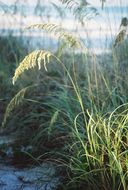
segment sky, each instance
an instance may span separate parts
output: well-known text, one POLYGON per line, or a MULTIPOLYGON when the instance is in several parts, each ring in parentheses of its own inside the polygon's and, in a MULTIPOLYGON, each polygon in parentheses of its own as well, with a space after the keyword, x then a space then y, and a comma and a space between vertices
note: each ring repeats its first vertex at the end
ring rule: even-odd
MULTIPOLYGON (((106 6, 128 6, 128 0, 106 0, 105 5, 106 6)), ((89 3, 94 5, 95 6, 101 6, 101 0, 88 0, 89 3)), ((25 4, 27 3, 33 5, 31 4, 36 4, 37 0, 20 0, 19 1, 23 3, 21 4, 25 4)), ((10 4, 12 4, 16 2, 18 0, 0 0, 0 2, 2 2, 9 5, 10 4)), ((41 0, 42 3, 49 3, 51 1, 55 3, 59 3, 59 0, 41 0)))
MULTIPOLYGON (((106 6, 128 6, 128 0, 105 0, 107 1, 103 4, 106 6)), ((90 0, 87 2, 89 2, 94 5, 97 6, 101 6, 101 1, 99 0, 90 0)))

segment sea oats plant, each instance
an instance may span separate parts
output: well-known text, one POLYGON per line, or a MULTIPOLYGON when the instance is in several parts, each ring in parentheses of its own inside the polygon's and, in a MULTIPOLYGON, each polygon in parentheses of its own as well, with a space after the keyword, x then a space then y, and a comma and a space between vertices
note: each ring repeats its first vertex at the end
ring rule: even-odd
MULTIPOLYGON (((124 78, 123 73, 119 71, 119 65, 117 61, 116 48, 108 58, 101 56, 96 56, 88 51, 84 47, 82 42, 68 31, 55 24, 47 23, 29 26, 28 29, 41 29, 53 34, 70 48, 69 55, 67 52, 59 55, 49 51, 43 50, 36 50, 26 56, 16 69, 13 79, 13 84, 22 79, 22 75, 29 70, 36 69, 40 82, 31 88, 27 87, 20 91, 12 100, 9 104, 5 113, 3 125, 7 124, 9 117, 13 118, 13 112, 18 105, 18 110, 21 115, 19 123, 20 127, 29 128, 34 133, 29 136, 30 142, 36 145, 36 149, 39 150, 37 159, 43 158, 44 154, 43 150, 49 151, 54 158, 63 163, 67 170, 67 177, 64 182, 64 189, 97 190, 101 189, 106 190, 128 190, 128 113, 127 94, 126 89, 128 89, 127 85, 121 85, 124 78), (79 49, 80 53, 78 55, 73 49, 79 49), (24 100, 26 105, 21 105, 24 100), (21 111, 24 107, 25 114, 21 111)), ((71 10, 77 5, 76 1, 61 1, 71 10)), ((125 80, 128 78, 125 74, 125 80)), ((35 78, 33 78, 33 83, 35 82, 35 78)), ((19 114, 18 119, 19 122, 19 114)))

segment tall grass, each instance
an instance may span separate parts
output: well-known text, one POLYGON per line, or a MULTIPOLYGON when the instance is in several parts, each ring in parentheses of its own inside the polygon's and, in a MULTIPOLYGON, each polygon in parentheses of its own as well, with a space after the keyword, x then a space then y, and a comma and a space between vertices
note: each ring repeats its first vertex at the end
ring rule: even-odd
MULTIPOLYGON (((77 69, 78 65, 74 62, 69 66, 69 61, 67 65, 58 59, 62 73, 60 78, 59 72, 59 67, 54 76, 52 70, 48 73, 49 76, 46 81, 46 75, 40 76, 40 83, 37 84, 38 88, 32 88, 26 95, 24 105, 14 104, 8 106, 10 107, 14 105, 14 107, 11 111, 17 106, 20 112, 15 116, 17 117, 14 123, 18 122, 20 117, 20 121, 18 125, 22 131, 21 135, 24 139, 23 135, 26 130, 31 132, 27 138, 27 142, 34 145, 38 149, 40 149, 39 154, 43 154, 43 150, 45 145, 45 150, 53 152, 53 150, 61 153, 61 158, 65 159, 66 154, 66 163, 67 167, 70 172, 70 181, 67 187, 68 190, 68 186, 73 189, 82 189, 86 185, 88 189, 122 189, 127 190, 127 163, 128 159, 127 144, 127 120, 128 116, 127 111, 126 95, 124 98, 124 91, 120 91, 120 86, 115 87, 117 76, 113 76, 113 72, 106 73, 105 75, 106 67, 105 70, 101 67, 99 68, 97 64, 92 62, 90 67, 87 63, 77 69), (25 115, 21 112, 24 108, 25 115), (63 139, 63 143, 61 143, 61 139, 63 139), (84 67, 85 71, 82 73, 84 67)), ((51 69, 50 64, 53 68, 53 62, 47 65, 47 70, 51 69)), ((7 110, 5 117, 9 117, 10 111, 7 110)), ((17 95, 14 99, 16 100, 17 95)))
POLYGON ((71 177, 71 181, 72 189, 84 189, 86 185, 87 189, 102 189, 106 190, 111 189, 127 189, 127 184, 128 180, 127 175, 128 168, 127 163, 128 156, 127 147, 127 140, 128 142, 127 135, 127 104, 119 107, 115 110, 108 116, 102 116, 98 113, 99 114, 92 114, 88 112, 89 119, 87 124, 82 126, 79 121, 79 118, 83 113, 77 115, 74 121, 74 126, 72 126, 72 144, 70 148, 69 162, 68 165, 72 172, 71 177), (118 110, 122 108, 125 107, 124 111, 119 113, 118 110))
MULTIPOLYGON (((67 177, 64 182, 64 189, 79 189, 96 190, 100 189, 107 190, 128 190, 128 113, 127 92, 128 88, 127 83, 127 68, 126 64, 127 56, 127 40, 121 44, 109 54, 105 55, 96 56, 82 46, 80 41, 64 29, 53 24, 45 24, 39 25, 34 25, 30 27, 40 28, 48 32, 52 32, 61 39, 69 45, 69 53, 62 51, 59 55, 45 50, 34 51, 24 58, 16 69, 13 79, 13 83, 20 82, 32 76, 34 85, 27 86, 16 94, 7 107, 4 118, 3 125, 15 125, 20 139, 20 143, 26 144, 28 143, 33 145, 33 154, 37 155, 38 159, 44 156, 47 151, 55 158, 62 161, 67 170, 67 177), (76 53, 75 48, 79 49, 80 53, 76 53)), ((65 1, 66 5, 69 1, 65 1)))

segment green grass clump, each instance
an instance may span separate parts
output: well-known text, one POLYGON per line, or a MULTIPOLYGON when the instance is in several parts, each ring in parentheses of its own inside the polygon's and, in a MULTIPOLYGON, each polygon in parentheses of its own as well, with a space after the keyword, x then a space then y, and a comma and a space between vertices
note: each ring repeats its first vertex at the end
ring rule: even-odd
POLYGON ((99 112, 97 115, 92 113, 92 114, 88 112, 88 121, 84 126, 79 122, 79 118, 83 113, 77 115, 74 121, 74 126, 72 126, 72 144, 70 144, 70 155, 66 155, 69 157, 69 161, 67 165, 71 171, 71 179, 70 184, 71 182, 72 189, 83 189, 86 187, 91 190, 96 189, 102 189, 106 190, 113 189, 122 189, 126 190, 128 186, 127 187, 128 181, 128 125, 127 127, 128 121, 128 113, 127 104, 119 107, 110 114, 103 116, 99 115, 99 112))

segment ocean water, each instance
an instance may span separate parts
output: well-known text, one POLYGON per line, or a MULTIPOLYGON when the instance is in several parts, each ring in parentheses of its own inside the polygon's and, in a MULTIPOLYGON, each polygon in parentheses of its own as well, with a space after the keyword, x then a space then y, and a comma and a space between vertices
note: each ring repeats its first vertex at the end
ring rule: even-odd
POLYGON ((98 15, 91 14, 92 18, 90 18, 90 15, 87 15, 89 18, 84 17, 84 27, 79 23, 71 11, 62 6, 58 4, 59 9, 52 3, 47 1, 47 2, 38 7, 28 4, 21 4, 14 6, 14 4, 8 5, 0 2, 0 35, 6 35, 11 32, 15 36, 20 36, 20 35, 24 36, 24 40, 30 40, 33 47, 43 47, 51 49, 56 49, 58 44, 58 40, 57 40, 56 36, 43 32, 39 30, 24 30, 25 27, 34 24, 48 22, 52 23, 61 24, 63 28, 71 32, 82 40, 87 48, 89 48, 96 53, 100 53, 105 50, 106 52, 110 50, 113 43, 116 35, 117 35, 122 17, 128 17, 128 7, 125 3, 124 7, 122 3, 119 7, 119 4, 112 6, 105 6, 102 10, 101 6, 95 8, 97 9, 98 15))

